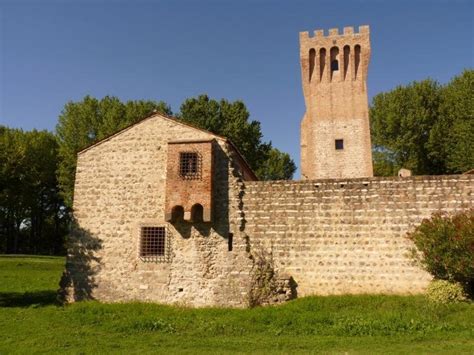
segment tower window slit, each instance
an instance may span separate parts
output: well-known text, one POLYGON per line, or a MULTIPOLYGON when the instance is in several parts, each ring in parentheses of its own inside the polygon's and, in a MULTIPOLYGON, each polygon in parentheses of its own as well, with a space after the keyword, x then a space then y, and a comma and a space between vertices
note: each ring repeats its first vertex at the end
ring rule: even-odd
POLYGON ((339 48, 337 47, 332 47, 330 51, 330 63, 331 79, 331 81, 334 75, 335 74, 339 72, 339 48))
POLYGON ((350 48, 347 44, 345 47, 344 45, 344 80, 346 79, 347 75, 347 74, 350 70, 350 48))
POLYGON ((311 48, 309 52, 309 81, 311 82, 315 66, 316 52, 314 48, 311 48))
POLYGON ((359 70, 360 60, 361 49, 360 45, 356 45, 354 49, 355 59, 355 78, 357 78, 359 70))
POLYGON ((319 64, 320 72, 320 81, 322 81, 324 74, 325 67, 326 61, 326 50, 325 48, 321 48, 319 52, 319 58, 320 66, 319 64))

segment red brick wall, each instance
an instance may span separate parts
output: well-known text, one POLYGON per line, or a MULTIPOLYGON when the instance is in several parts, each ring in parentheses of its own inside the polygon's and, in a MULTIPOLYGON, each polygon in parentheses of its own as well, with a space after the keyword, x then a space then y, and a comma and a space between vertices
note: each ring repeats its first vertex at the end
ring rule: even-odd
POLYGON ((198 204, 203 205, 203 221, 210 222, 212 218, 212 189, 213 167, 213 149, 214 141, 208 141, 172 142, 168 143, 167 175, 166 188, 166 200, 165 217, 167 221, 171 221, 173 208, 180 205, 184 210, 184 219, 189 221, 192 217, 191 213, 193 205, 198 204), (180 152, 193 152, 199 154, 199 178, 195 179, 184 179, 180 174, 180 152))

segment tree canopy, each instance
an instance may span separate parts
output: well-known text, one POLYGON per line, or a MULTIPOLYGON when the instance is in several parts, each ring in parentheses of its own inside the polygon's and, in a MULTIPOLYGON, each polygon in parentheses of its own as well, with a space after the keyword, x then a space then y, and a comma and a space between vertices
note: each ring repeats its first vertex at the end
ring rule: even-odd
POLYGON ((296 169, 295 164, 288 154, 282 152, 272 146, 271 142, 262 142, 262 135, 260 123, 257 120, 249 121, 250 115, 244 103, 238 100, 233 102, 222 99, 219 101, 211 99, 206 95, 201 95, 196 98, 192 98, 185 100, 180 109, 178 117, 184 121, 219 135, 227 137, 237 146, 259 178, 263 180, 276 180, 291 179, 296 169))
POLYGON ((466 70, 460 75, 456 77, 442 89, 441 101, 439 111, 439 119, 437 123, 433 128, 430 137, 431 158, 444 163, 445 172, 450 173, 457 173, 466 171, 474 168, 474 70, 466 70))
POLYGON ((63 250, 63 239, 67 226, 68 217, 62 208, 63 204, 59 196, 56 176, 57 160, 57 144, 54 135, 46 131, 34 131, 25 132, 19 129, 12 129, 0 126, 0 252, 15 253, 36 253, 55 254, 63 250))
POLYGON ((372 140, 374 151, 374 169, 376 175, 394 175, 400 167, 404 167, 412 170, 414 174, 432 174, 461 173, 474 167, 474 104, 473 100, 474 84, 474 71, 468 69, 444 86, 430 79, 419 82, 414 82, 406 86, 400 86, 389 92, 376 95, 373 100, 370 112, 372 140))

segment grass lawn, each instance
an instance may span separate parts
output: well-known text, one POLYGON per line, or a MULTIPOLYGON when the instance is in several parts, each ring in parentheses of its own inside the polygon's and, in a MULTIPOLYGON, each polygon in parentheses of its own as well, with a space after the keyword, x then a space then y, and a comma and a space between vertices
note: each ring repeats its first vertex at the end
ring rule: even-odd
POLYGON ((461 304, 446 306, 431 306, 423 296, 355 296, 309 297, 293 301, 281 306, 241 310, 209 308, 205 309, 192 309, 140 303, 116 304, 101 304, 97 302, 84 302, 62 307, 55 304, 57 286, 65 259, 56 257, 0 256, 0 354, 21 353, 118 353, 122 354, 155 353, 269 353, 273 354, 302 353, 385 353, 430 353, 474 354, 474 304, 461 304))

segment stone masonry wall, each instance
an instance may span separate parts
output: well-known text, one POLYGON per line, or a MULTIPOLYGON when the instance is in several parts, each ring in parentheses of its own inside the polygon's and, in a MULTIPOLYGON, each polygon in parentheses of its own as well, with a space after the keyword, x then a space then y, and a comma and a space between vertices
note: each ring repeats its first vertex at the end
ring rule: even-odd
POLYGON ((74 212, 76 226, 69 240, 69 250, 63 284, 68 302, 88 298, 111 302, 134 300, 187 304, 195 306, 212 305, 244 306, 248 276, 251 266, 247 253, 247 241, 240 232, 240 204, 242 180, 231 158, 233 153, 226 141, 218 137, 157 115, 143 121, 82 152, 78 156, 74 201, 74 212), (216 139, 214 177, 213 192, 216 208, 212 223, 182 223, 174 225, 165 221, 165 208, 167 149, 170 140, 216 139), (139 257, 140 230, 142 226, 162 226, 167 228, 167 248, 169 254, 166 262, 146 262, 139 257), (233 232, 233 250, 229 252, 228 240, 229 232, 233 232))
POLYGON ((254 182, 246 183, 243 199, 243 210, 245 221, 245 229, 252 247, 261 246, 272 249, 276 265, 280 273, 285 273, 293 277, 298 285, 298 296, 313 294, 372 293, 394 293, 398 294, 423 292, 431 276, 413 265, 406 256, 411 244, 404 236, 425 218, 438 211, 453 212, 472 207, 474 200, 474 176, 464 175, 454 176, 425 176, 405 178, 380 178, 341 180, 254 182))
POLYGON ((236 152, 224 139, 158 115, 143 121, 80 153, 77 166, 74 205, 75 227, 70 238, 66 272, 62 284, 68 301, 90 298, 111 302, 135 300, 203 306, 213 305, 237 307, 246 306, 255 253, 262 248, 272 249, 278 277, 293 277, 297 284, 298 297, 313 294, 368 293, 421 293, 431 278, 428 274, 412 265, 406 254, 411 245, 404 236, 424 219, 437 211, 452 212, 472 207, 474 200, 474 175, 368 179, 259 182, 245 181, 241 159, 236 152), (214 163, 212 191, 214 210, 212 223, 185 222, 166 223, 165 206, 168 142, 178 140, 215 140, 212 159, 214 163), (167 227, 167 257, 159 261, 144 261, 139 254, 140 230, 142 226, 167 227))

